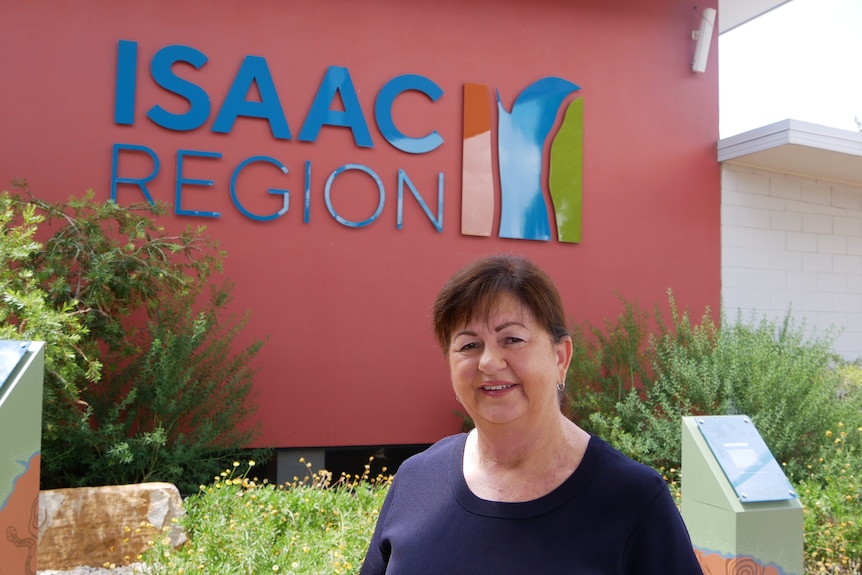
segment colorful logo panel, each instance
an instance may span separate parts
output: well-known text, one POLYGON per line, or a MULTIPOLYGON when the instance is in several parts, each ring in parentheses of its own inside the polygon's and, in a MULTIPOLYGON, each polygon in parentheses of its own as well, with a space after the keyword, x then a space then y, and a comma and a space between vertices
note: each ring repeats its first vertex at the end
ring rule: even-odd
MULTIPOLYGON (((551 231, 548 206, 544 191, 546 180, 555 218, 558 242, 580 243, 582 231, 583 99, 575 99, 568 105, 562 124, 551 142, 548 178, 543 175, 543 151, 564 100, 581 87, 561 78, 547 77, 534 82, 518 95, 510 112, 503 107, 499 93, 496 98, 498 110, 497 144, 501 202, 499 236, 505 238, 550 241, 551 231)), ((463 161, 462 188, 462 235, 491 236, 496 197, 492 165, 491 113, 487 86, 479 84, 466 84, 464 88, 463 161)))

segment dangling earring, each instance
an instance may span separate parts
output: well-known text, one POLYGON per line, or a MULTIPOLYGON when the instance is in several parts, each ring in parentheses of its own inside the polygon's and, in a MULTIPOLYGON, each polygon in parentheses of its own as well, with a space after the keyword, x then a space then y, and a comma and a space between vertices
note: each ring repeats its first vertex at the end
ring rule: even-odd
POLYGON ((456 394, 455 397, 456 401, 459 403, 461 403, 460 397, 456 394))
POLYGON ((556 385, 556 389, 561 392, 562 391, 565 389, 565 384, 563 380, 561 379, 559 383, 556 385))

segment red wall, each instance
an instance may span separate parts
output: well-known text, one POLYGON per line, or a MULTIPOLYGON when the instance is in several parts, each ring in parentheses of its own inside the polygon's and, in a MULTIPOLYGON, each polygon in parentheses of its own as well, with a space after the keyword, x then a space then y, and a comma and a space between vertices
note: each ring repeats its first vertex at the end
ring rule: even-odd
MULTIPOLYGON (((599 322, 620 312, 615 290, 649 308, 672 288, 679 302, 699 315, 706 305, 718 308, 720 281, 717 61, 714 48, 706 75, 690 71, 695 46, 689 33, 698 26, 701 8, 680 0, 577 0, 400 2, 396 0, 191 1, 15 0, 5 2, 0 48, 4 88, 0 93, 0 187, 15 177, 26 177, 35 193, 58 201, 93 187, 99 199, 110 197, 111 154, 114 143, 144 145, 158 153, 162 170, 149 186, 154 198, 173 203, 177 149, 220 152, 221 159, 186 159, 185 177, 214 180, 214 187, 185 186, 182 208, 221 212, 221 219, 168 216, 166 226, 204 225, 228 253, 225 272, 235 283, 235 310, 251 310, 246 337, 270 335, 259 357, 261 444, 282 447, 431 442, 459 428, 445 362, 430 333, 429 308, 439 286, 462 264, 482 254, 511 251, 531 257, 557 280, 572 320, 599 322), (577 244, 460 236, 462 89, 467 81, 498 88, 507 109, 523 87, 544 76, 560 76, 579 85, 584 104, 583 243, 577 244), (162 129, 145 118, 146 111, 156 104, 181 114, 187 103, 157 86, 146 71, 152 55, 168 44, 190 45, 209 57, 200 71, 184 65, 177 73, 207 90, 214 110, 203 127, 185 134, 162 129), (266 121, 240 117, 229 134, 215 134, 209 129, 245 55, 265 56, 294 139, 274 140, 266 121), (324 127, 314 143, 295 140, 328 66, 348 67, 371 131, 374 148, 356 148, 347 128, 324 127), (345 163, 365 164, 379 174, 387 193, 383 212, 373 224, 357 230, 337 223, 327 212, 322 191, 328 174, 345 163), (391 148, 374 125, 374 100, 378 89, 392 77, 410 72, 432 78, 445 92, 435 104, 416 92, 398 97, 392 113, 403 132, 418 136, 437 129, 445 143, 431 153, 415 156, 391 148), (136 123, 122 127, 112 121, 118 40, 133 40, 139 45, 136 123), (291 189, 291 208, 282 219, 255 223, 232 206, 227 182, 238 163, 251 155, 270 155, 289 167, 288 176, 265 164, 245 171, 238 191, 249 208, 265 214, 277 209, 281 200, 264 193, 270 187, 291 189), (396 229, 397 170, 404 169, 435 213, 437 173, 445 173, 444 231, 437 232, 413 199, 406 200, 401 231, 396 229), (302 222, 304 161, 312 162, 310 220, 302 222)), ((377 190, 366 176, 354 172, 336 180, 332 197, 342 215, 357 221, 369 217, 377 204, 377 190)), ((119 186, 119 203, 143 199, 135 187, 119 186)), ((120 169, 147 172, 147 163, 128 159, 120 169)))

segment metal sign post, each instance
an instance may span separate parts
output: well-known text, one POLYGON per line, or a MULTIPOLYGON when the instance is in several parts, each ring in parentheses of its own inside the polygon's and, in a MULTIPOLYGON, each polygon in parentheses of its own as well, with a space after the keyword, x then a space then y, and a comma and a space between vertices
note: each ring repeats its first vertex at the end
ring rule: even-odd
POLYGON ((759 565, 762 572, 777 575, 803 575, 803 510, 796 493, 748 416, 702 416, 682 418, 682 498, 681 511, 705 572, 737 572, 744 564, 759 565))
POLYGON ((25 341, 0 341, 0 534, 0 573, 35 573, 37 557, 40 466, 42 415, 42 399, 44 368, 44 343, 25 341))

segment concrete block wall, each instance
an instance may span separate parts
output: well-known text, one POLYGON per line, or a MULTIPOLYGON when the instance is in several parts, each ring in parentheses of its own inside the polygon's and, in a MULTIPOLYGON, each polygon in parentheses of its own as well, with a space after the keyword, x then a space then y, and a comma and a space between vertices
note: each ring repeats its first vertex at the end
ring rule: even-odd
POLYGON ((862 357, 862 187, 751 168, 725 163, 722 167, 721 242, 722 246, 722 301, 727 316, 734 319, 739 309, 747 319, 753 311, 759 317, 783 318, 789 308, 798 321, 805 320, 809 328, 821 334, 831 327, 840 329, 834 349, 850 361, 862 357))

